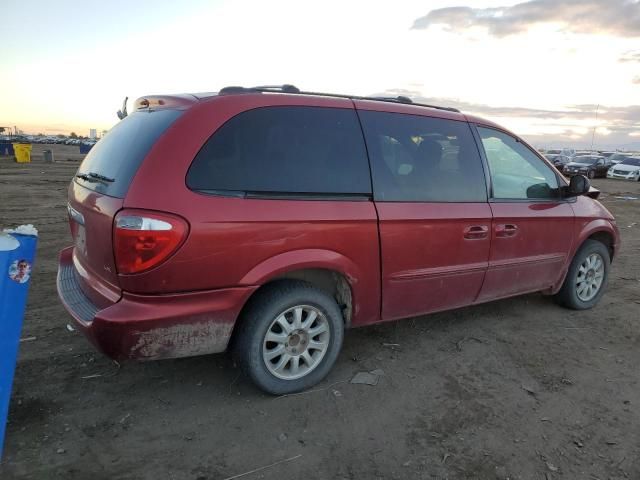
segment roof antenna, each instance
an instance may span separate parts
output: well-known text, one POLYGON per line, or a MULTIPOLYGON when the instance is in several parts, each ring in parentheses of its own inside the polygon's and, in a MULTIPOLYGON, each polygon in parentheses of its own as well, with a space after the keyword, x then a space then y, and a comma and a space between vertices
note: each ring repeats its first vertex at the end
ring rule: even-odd
POLYGON ((127 105, 128 97, 124 97, 126 98, 124 99, 122 109, 117 111, 117 115, 120 120, 124 119, 128 114, 127 111, 127 105))

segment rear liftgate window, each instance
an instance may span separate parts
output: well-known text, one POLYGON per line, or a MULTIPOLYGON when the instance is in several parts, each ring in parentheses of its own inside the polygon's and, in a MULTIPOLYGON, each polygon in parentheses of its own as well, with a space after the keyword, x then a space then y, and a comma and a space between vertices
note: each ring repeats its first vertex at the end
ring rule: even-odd
POLYGON ((375 199, 379 201, 414 202, 487 202, 486 183, 480 156, 469 125, 465 122, 413 115, 368 111, 359 111, 371 160, 375 199))
POLYGON ((143 160, 155 142, 168 127, 181 115, 182 111, 176 110, 158 110, 156 111, 137 111, 131 114, 117 124, 93 147, 80 166, 75 180, 83 186, 112 197, 124 198, 132 180, 143 160))
POLYGON ((196 156, 187 175, 187 186, 193 190, 220 195, 257 196, 302 196, 306 198, 333 196, 338 197, 367 197, 372 193, 369 168, 364 141, 355 110, 317 107, 288 106, 284 107, 264 107, 247 111, 233 117, 214 133, 196 156))

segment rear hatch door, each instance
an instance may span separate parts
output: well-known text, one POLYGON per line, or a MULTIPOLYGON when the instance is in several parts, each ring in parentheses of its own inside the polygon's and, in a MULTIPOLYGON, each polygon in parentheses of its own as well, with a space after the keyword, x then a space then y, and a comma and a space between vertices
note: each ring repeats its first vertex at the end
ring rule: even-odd
POLYGON ((105 306, 118 300, 121 296, 113 249, 113 223, 116 213, 122 208, 126 194, 133 178, 148 152, 160 136, 181 114, 180 109, 138 110, 115 125, 91 150, 80 166, 69 188, 69 218, 74 244, 74 262, 83 291, 99 306, 105 306))

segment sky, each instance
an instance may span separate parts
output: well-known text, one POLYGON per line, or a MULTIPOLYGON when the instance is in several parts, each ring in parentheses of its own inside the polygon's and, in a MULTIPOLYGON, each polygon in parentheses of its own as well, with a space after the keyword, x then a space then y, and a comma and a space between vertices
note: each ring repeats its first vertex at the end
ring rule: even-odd
POLYGON ((540 146, 589 145, 593 135, 595 147, 640 147, 640 0, 447 0, 343 1, 325 0, 217 1, 109 0, 3 0, 0 9, 0 126, 15 126, 29 133, 76 133, 87 136, 89 128, 108 129, 118 121, 116 113, 126 95, 131 100, 149 94, 216 91, 227 85, 294 84, 303 90, 370 95, 404 94, 421 101, 450 106, 491 119, 540 146))

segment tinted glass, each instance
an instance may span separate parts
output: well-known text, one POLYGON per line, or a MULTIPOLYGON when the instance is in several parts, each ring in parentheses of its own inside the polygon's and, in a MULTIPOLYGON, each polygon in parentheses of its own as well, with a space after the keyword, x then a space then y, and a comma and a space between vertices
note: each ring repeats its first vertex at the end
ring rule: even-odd
POLYGON ((591 164, 592 164, 596 163, 599 159, 598 157, 586 156, 581 156, 580 158, 576 160, 576 163, 591 164))
POLYGON ((156 111, 137 111, 129 115, 118 123, 92 148, 83 161, 78 171, 81 175, 96 174, 112 180, 108 181, 84 180, 76 176, 76 181, 86 187, 104 194, 115 197, 124 198, 131 182, 141 163, 153 145, 163 132, 183 113, 178 110, 158 110, 156 111))
POLYGON ((610 156, 610 160, 623 160, 628 157, 628 156, 624 154, 614 153, 614 154, 610 156))
POLYGON ((194 190, 219 192, 232 191, 239 192, 345 194, 371 194, 371 183, 368 162, 362 133, 354 110, 329 108, 288 106, 284 107, 267 107, 246 111, 232 118, 214 133, 196 156, 187 175, 187 185, 194 190))
POLYGON ((432 202, 477 202, 486 201, 486 183, 480 156, 468 123, 421 116, 381 112, 359 111, 365 135, 373 173, 374 199, 382 201, 432 202))
POLYGON ((640 166, 640 158, 628 158, 619 163, 622 165, 625 165, 640 166))
POLYGON ((489 165, 491 175, 493 191, 493 198, 504 199, 556 198, 559 194, 557 179, 553 171, 532 151, 523 144, 511 136, 493 129, 479 127, 478 131, 481 137, 489 165))

